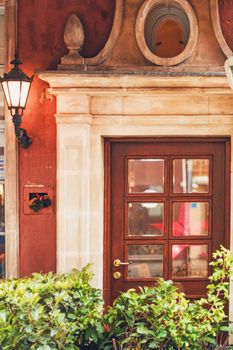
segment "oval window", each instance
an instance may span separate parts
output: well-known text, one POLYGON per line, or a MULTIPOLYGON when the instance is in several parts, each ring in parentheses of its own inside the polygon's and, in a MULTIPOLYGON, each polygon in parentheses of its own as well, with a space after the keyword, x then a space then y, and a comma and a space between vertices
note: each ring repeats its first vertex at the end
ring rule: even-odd
POLYGON ((142 6, 139 12, 136 23, 136 36, 139 47, 144 56, 153 63, 160 65, 174 65, 182 62, 191 55, 195 47, 198 33, 197 22, 194 12, 189 3, 185 0, 173 0, 169 1, 153 0, 146 0, 142 6))

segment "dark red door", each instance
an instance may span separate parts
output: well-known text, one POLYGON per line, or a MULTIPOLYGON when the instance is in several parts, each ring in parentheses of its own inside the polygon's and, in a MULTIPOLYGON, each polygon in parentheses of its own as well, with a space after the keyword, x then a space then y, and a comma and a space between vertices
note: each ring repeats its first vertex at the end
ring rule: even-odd
POLYGON ((105 260, 105 289, 107 301, 111 302, 122 291, 139 286, 154 284, 156 277, 162 277, 173 280, 190 297, 198 297, 204 295, 210 269, 209 264, 212 252, 218 248, 220 244, 229 246, 229 140, 224 138, 152 138, 148 139, 114 139, 106 140, 106 231, 105 260))

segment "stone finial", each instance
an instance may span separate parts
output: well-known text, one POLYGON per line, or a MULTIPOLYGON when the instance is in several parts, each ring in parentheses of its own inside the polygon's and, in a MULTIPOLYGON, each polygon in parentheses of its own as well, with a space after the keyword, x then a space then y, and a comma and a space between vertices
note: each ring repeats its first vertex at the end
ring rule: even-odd
POLYGON ((69 17, 69 18, 66 25, 64 35, 64 41, 69 51, 69 55, 65 57, 79 58, 83 59, 82 58, 79 53, 79 52, 83 45, 85 38, 83 26, 78 16, 74 14, 69 17))

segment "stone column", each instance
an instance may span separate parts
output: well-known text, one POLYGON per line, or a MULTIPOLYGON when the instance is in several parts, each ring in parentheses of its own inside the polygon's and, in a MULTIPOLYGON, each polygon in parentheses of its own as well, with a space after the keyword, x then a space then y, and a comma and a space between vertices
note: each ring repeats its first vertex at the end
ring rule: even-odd
POLYGON ((77 95, 75 99, 72 98, 72 94, 62 93, 57 96, 57 114, 56 118, 57 124, 57 272, 66 272, 76 268, 80 269, 90 261, 90 157, 90 147, 91 117, 89 113, 89 99, 87 96, 77 95))

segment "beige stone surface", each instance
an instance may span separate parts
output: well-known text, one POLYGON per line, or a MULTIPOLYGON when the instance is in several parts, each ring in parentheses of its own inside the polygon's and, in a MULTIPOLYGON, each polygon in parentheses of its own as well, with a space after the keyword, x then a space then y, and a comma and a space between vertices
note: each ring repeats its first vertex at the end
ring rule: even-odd
POLYGON ((91 98, 91 105, 90 110, 91 114, 97 115, 100 114, 105 114, 109 115, 110 114, 114 114, 118 115, 124 113, 124 97, 115 95, 117 96, 113 97, 115 96, 104 96, 106 97, 100 96, 95 96, 91 98))
POLYGON ((90 153, 90 140, 89 126, 74 124, 68 126, 65 121, 59 123, 57 131, 58 139, 58 145, 57 180, 57 198, 58 196, 57 205, 57 271, 62 272, 70 271, 74 267, 82 267, 90 261, 90 251, 89 247, 90 233, 89 224, 90 226, 89 213, 89 179, 90 175, 89 166, 89 159, 86 155, 90 153), (68 206, 67 208, 64 208, 64 204, 68 206))
POLYGON ((208 89, 208 91, 215 91, 215 89, 220 89, 220 92, 230 94, 229 86, 223 69, 222 76, 209 76, 199 75, 194 76, 187 74, 188 75, 173 76, 153 75, 153 72, 141 71, 135 70, 135 74, 130 74, 121 70, 109 71, 81 72, 57 71, 39 72, 38 74, 41 79, 49 83, 54 95, 81 91, 73 89, 87 89, 86 94, 91 95, 95 88, 99 88, 99 93, 104 88, 110 93, 116 93, 115 88, 126 89, 136 89, 140 93, 144 93, 143 88, 150 90, 156 88, 160 90, 162 88, 167 88, 174 91, 177 88, 182 88, 182 92, 189 88, 193 88, 208 89))
POLYGON ((61 114, 62 113, 68 113, 72 111, 72 113, 87 113, 90 109, 90 100, 89 96, 85 95, 79 95, 78 99, 74 99, 75 93, 70 92, 67 94, 63 94, 61 98, 58 94, 57 101, 57 107, 61 114))

